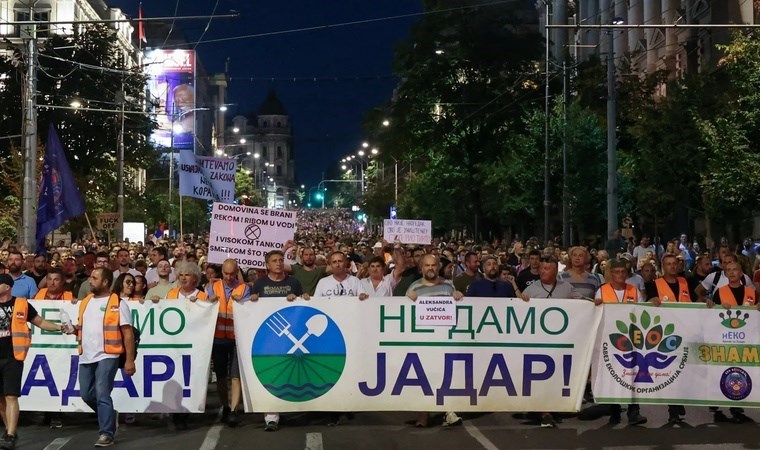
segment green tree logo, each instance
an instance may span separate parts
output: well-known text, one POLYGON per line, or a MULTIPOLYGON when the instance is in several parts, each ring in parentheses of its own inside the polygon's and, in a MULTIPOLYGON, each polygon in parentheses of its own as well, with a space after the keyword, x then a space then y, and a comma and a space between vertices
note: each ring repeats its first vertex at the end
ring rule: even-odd
POLYGON ((609 335, 612 345, 623 354, 614 356, 623 367, 631 369, 636 367, 640 368, 633 382, 641 382, 649 383, 654 382, 649 368, 663 369, 670 365, 676 357, 675 355, 667 356, 678 349, 682 342, 682 338, 674 334, 675 330, 674 324, 668 324, 663 327, 660 316, 654 316, 653 320, 647 311, 643 311, 638 319, 634 313, 629 314, 630 324, 620 320, 616 320, 616 326, 620 333, 613 333, 609 335))

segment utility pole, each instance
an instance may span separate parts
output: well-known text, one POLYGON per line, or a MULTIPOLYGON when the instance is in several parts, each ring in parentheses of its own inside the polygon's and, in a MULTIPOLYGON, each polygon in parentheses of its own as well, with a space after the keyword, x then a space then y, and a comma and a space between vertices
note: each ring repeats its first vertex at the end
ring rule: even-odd
POLYGON ((567 140, 567 106, 569 97, 568 94, 568 75, 566 62, 563 61, 562 69, 563 71, 563 146, 562 150, 563 168, 562 199, 562 222, 563 226, 562 241, 564 248, 568 248, 570 244, 569 201, 569 193, 567 177, 568 177, 567 140))
POLYGON ((545 34, 545 92, 544 143, 544 199, 543 203, 544 209, 544 242, 548 243, 550 239, 549 232, 550 201, 549 158, 549 82, 550 44, 549 31, 550 19, 549 0, 545 0, 545 19, 546 23, 545 34))
MULTIPOLYGON (((32 23, 22 28, 22 36, 28 39, 27 48, 27 68, 24 98, 24 128, 23 132, 25 144, 24 161, 23 193, 22 198, 22 231, 21 242, 27 247, 27 251, 34 251, 36 243, 36 234, 37 180, 36 170, 37 156, 37 114, 36 105, 37 75, 36 71, 37 61, 36 25, 32 23)), ((30 8, 30 20, 34 21, 34 4, 30 8)))
POLYGON ((607 59, 607 160, 608 164, 607 179, 607 233, 609 237, 618 228, 617 207, 617 164, 616 147, 617 143, 616 128, 616 87, 614 57, 614 30, 608 30, 608 39, 609 43, 607 59))

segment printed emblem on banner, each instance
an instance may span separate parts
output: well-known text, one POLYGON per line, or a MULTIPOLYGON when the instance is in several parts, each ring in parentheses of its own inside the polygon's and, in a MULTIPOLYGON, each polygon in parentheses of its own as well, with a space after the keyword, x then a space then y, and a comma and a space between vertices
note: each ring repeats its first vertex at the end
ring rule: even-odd
POLYGON ((752 380, 748 373, 743 369, 736 367, 730 367, 723 372, 720 381, 720 387, 721 391, 725 397, 731 400, 742 400, 750 395, 752 388, 752 380))
POLYGON ((253 240, 257 240, 260 238, 261 232, 261 228, 257 225, 253 224, 249 224, 245 229, 244 232, 247 238, 253 240))
POLYGON ((749 318, 749 314, 743 311, 739 310, 727 310, 724 312, 720 312, 718 316, 722 319, 721 323, 724 327, 732 329, 736 329, 744 327, 748 318, 749 318))
POLYGON ((338 382, 344 370, 346 358, 346 349, 344 337, 336 323, 328 316, 315 308, 304 306, 291 306, 279 310, 267 318, 254 337, 252 347, 252 362, 255 373, 262 385, 273 395, 283 400, 294 402, 302 402, 312 400, 325 394, 338 382))
POLYGON ((620 320, 616 320, 616 326, 620 333, 613 333, 608 336, 613 347, 611 350, 608 343, 604 342, 602 347, 603 355, 607 370, 620 385, 632 391, 641 392, 656 392, 670 384, 679 376, 688 358, 688 347, 683 346, 680 364, 673 364, 678 357, 675 353, 681 347, 682 337, 675 334, 675 324, 662 324, 660 316, 651 317, 648 311, 643 311, 638 318, 633 312, 629 316, 629 323, 620 320), (643 387, 634 387, 629 382, 630 377, 634 377, 633 383, 658 383, 653 386, 643 387), (618 363, 624 368, 620 374, 613 365, 610 358, 610 350, 618 363))

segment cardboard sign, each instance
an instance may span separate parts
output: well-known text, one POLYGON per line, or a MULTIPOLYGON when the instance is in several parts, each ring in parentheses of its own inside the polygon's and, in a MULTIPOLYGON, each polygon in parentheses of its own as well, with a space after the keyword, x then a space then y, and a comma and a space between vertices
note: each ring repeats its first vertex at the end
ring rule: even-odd
POLYGON ((115 229, 119 222, 119 213, 100 213, 96 215, 97 219, 97 228, 102 231, 113 230, 115 229))
POLYGON ((390 220, 386 219, 384 222, 384 239, 388 242, 394 242, 397 240, 405 244, 418 244, 427 245, 431 243, 432 239, 432 228, 431 221, 421 220, 390 220))

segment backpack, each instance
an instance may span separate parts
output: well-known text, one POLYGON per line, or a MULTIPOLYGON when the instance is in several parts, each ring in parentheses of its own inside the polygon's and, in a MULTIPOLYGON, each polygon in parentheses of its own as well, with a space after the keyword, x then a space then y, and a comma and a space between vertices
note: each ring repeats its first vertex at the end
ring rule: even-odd
MULTIPOLYGON (((138 328, 132 325, 132 329, 134 338, 135 356, 135 361, 137 357, 137 351, 140 341, 140 336, 141 334, 138 328)), ((125 351, 119 355, 119 359, 118 368, 124 368, 126 361, 126 346, 124 346, 125 351)), ((123 335, 122 338, 123 340, 123 335)))

